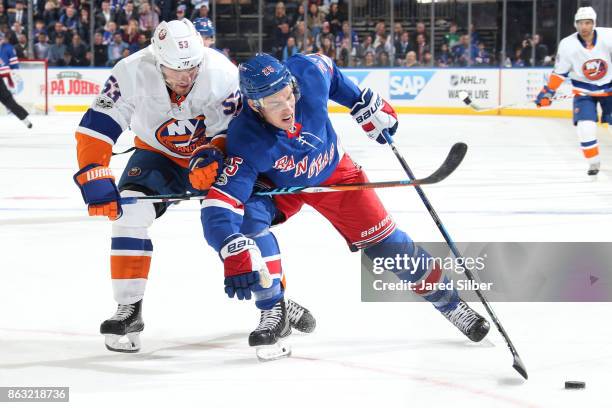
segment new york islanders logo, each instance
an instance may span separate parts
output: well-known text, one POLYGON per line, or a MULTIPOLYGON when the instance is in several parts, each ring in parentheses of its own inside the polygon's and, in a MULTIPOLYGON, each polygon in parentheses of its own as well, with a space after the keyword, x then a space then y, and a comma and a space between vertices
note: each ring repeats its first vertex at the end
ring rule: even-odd
POLYGON ((599 59, 593 59, 585 62, 582 67, 582 71, 585 77, 590 80, 594 81, 598 80, 602 78, 607 74, 608 66, 605 60, 599 59))
POLYGON ((182 156, 189 157, 194 150, 205 143, 206 133, 205 116, 201 115, 195 118, 186 120, 171 119, 165 122, 156 130, 155 134, 157 141, 169 150, 182 156))

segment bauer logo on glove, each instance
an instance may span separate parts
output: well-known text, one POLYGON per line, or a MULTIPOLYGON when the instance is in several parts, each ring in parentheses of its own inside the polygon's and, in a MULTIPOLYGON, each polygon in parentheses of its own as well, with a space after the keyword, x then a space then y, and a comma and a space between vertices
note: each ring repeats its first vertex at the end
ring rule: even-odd
POLYGON ((376 140, 379 144, 385 144, 386 140, 382 133, 386 130, 391 136, 395 133, 398 125, 397 114, 388 102, 384 100, 381 96, 367 88, 362 91, 360 100, 352 107, 351 114, 355 120, 362 128, 370 139, 376 140))

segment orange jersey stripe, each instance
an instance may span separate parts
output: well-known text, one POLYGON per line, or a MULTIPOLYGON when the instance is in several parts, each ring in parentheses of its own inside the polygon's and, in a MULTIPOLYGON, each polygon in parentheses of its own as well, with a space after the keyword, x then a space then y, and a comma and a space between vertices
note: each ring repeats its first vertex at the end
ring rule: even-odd
POLYGON ((158 153, 163 155, 178 165, 184 168, 188 168, 189 162, 189 158, 176 158, 148 145, 138 137, 136 136, 134 140, 136 148, 150 151, 158 153))
POLYGON ((80 170, 81 169, 90 164, 96 163, 108 167, 112 154, 112 146, 108 143, 76 131, 75 137, 77 141, 77 157, 80 170))
POLYGON ((142 278, 147 279, 151 261, 151 257, 147 256, 115 256, 111 255, 111 279, 133 279, 142 278))
POLYGON ((547 86, 552 89, 555 90, 561 86, 561 85, 565 80, 565 78, 561 76, 557 75, 553 73, 553 74, 550 75, 549 80, 547 86))

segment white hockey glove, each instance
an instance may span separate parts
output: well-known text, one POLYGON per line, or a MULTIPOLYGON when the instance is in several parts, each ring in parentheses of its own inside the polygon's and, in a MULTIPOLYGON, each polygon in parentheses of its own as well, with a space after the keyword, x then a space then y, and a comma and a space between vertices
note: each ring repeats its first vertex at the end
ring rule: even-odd
POLYGON ((360 100, 352 107, 351 114, 356 121, 366 133, 369 138, 375 140, 381 144, 385 144, 386 140, 383 135, 383 131, 387 130, 392 137, 395 133, 398 126, 397 114, 389 103, 383 99, 380 95, 368 88, 366 88, 362 91, 360 100))

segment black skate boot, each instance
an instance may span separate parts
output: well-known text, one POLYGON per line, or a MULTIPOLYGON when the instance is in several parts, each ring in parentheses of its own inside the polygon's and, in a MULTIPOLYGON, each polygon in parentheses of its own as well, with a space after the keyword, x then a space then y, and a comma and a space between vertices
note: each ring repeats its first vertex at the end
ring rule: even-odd
POLYGON ((104 321, 100 327, 100 333, 105 336, 105 344, 107 349, 112 351, 119 352, 134 353, 140 351, 140 341, 139 334, 144 330, 144 323, 142 319, 142 299, 134 304, 123 305, 119 303, 116 313, 109 319, 104 321))
POLYGON ((472 341, 477 342, 481 341, 487 334, 490 328, 489 322, 472 309, 461 299, 456 308, 450 311, 444 312, 442 314, 472 341))
POLYGON ((591 163, 587 172, 587 174, 590 176, 594 176, 598 174, 600 169, 600 163, 601 162, 591 163))
POLYGON ((292 328, 294 328, 301 332, 305 333, 309 333, 313 332, 316 326, 316 321, 313 315, 309 311, 309 310, 300 305, 296 302, 290 299, 287 299, 286 305, 288 317, 292 328))
POLYGON ((280 300, 269 310, 261 310, 260 322, 258 326, 249 336, 249 346, 256 347, 256 355, 260 361, 268 361, 290 356, 291 352, 290 348, 281 344, 280 339, 291 334, 291 328, 284 300, 280 300))

